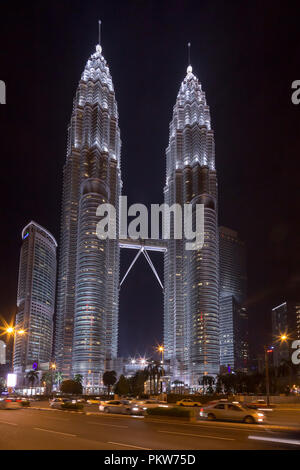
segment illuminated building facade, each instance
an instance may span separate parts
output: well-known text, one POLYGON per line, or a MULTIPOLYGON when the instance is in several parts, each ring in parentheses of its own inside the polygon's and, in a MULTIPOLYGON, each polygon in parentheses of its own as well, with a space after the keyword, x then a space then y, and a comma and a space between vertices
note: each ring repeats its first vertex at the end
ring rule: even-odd
POLYGON ((16 317, 13 362, 14 371, 23 373, 27 368, 31 369, 34 362, 38 364, 50 362, 52 353, 53 321, 55 298, 56 276, 56 255, 57 243, 52 234, 32 220, 22 231, 22 244, 20 256, 17 301, 17 313, 16 317))
POLYGON ((292 352, 294 351, 291 347, 293 341, 300 340, 300 302, 290 301, 286 301, 272 309, 272 337, 274 349, 273 354, 274 367, 278 367, 283 363, 291 361, 292 352), (282 335, 286 335, 287 339, 283 341, 279 339, 282 335))
POLYGON ((73 103, 73 110, 68 132, 67 156, 64 168, 60 250, 54 351, 57 365, 66 378, 78 373, 84 376, 84 386, 87 392, 97 391, 101 385, 106 360, 112 360, 117 357, 119 277, 119 240, 99 239, 96 234, 96 225, 100 219, 95 213, 99 204, 108 202, 114 205, 118 211, 118 199, 121 191, 120 152, 121 146, 117 105, 112 81, 108 65, 102 54, 101 46, 97 45, 96 50, 90 57, 82 74, 73 103))
POLYGON ((2 365, 6 364, 6 343, 4 341, 0 340, 0 365, 2 365))
POLYGON ((244 243, 238 237, 237 232, 226 227, 219 227, 219 248, 220 270, 220 363, 223 371, 230 370, 247 372, 249 359, 248 334, 248 315, 244 303, 246 299, 247 278, 246 275, 246 252, 244 243))
POLYGON ((185 247, 185 240, 172 239, 167 241, 167 250, 165 254, 164 273, 164 335, 165 357, 170 363, 172 378, 182 380, 192 386, 197 386, 204 375, 215 375, 219 373, 219 313, 218 298, 219 294, 217 204, 217 181, 215 165, 215 154, 214 135, 211 125, 210 112, 200 83, 189 65, 185 77, 181 85, 173 111, 173 116, 170 126, 169 144, 166 151, 167 165, 166 183, 164 191, 166 204, 204 204, 204 244, 202 249, 188 251, 185 247))

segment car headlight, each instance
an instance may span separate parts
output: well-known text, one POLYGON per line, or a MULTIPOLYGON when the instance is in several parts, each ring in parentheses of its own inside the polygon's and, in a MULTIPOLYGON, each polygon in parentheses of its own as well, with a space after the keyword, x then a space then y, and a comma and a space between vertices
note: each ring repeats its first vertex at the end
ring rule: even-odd
POLYGON ((264 414, 262 413, 257 413, 257 416, 262 417, 264 417, 264 414))
POLYGON ((147 408, 145 407, 143 407, 143 410, 147 410, 147 408))
POLYGON ((140 409, 137 407, 133 407, 132 410, 134 411, 138 411, 140 409))

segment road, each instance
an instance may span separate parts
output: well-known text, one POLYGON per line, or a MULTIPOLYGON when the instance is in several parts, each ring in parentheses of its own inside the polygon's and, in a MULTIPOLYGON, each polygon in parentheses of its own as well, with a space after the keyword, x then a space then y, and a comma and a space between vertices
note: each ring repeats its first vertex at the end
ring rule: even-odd
POLYGON ((58 450, 92 450, 96 449, 115 450, 156 450, 239 449, 300 449, 300 437, 298 433, 284 431, 259 425, 248 425, 236 423, 208 422, 193 423, 173 421, 167 418, 134 417, 94 414, 90 415, 52 410, 19 409, 11 410, 0 410, 0 449, 19 450, 37 449, 58 450))

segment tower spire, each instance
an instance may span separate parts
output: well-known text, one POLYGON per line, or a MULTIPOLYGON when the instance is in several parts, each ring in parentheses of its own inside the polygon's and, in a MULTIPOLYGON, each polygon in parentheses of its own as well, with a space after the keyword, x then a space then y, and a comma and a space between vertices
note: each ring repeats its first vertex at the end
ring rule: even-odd
POLYGON ((188 62, 187 73, 192 73, 192 68, 190 60, 190 52, 191 44, 189 41, 187 45, 188 47, 188 62))
POLYGON ((98 43, 101 47, 101 20, 98 20, 98 43))

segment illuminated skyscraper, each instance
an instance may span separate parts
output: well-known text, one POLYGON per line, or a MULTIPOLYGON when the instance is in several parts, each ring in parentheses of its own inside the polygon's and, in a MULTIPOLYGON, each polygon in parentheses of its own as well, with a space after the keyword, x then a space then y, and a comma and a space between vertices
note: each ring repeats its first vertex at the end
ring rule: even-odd
POLYGON ((237 370, 247 372, 248 368, 249 353, 248 342, 248 315, 244 303, 246 299, 247 278, 246 275, 246 253, 245 244, 238 237, 237 232, 225 227, 219 227, 220 282, 220 364, 225 368, 237 371, 237 370))
POLYGON ((53 331, 53 321, 55 297, 56 273, 56 253, 57 243, 53 236, 45 229, 36 223, 32 221, 22 230, 22 244, 20 258, 17 301, 16 331, 15 335, 13 365, 15 372, 24 372, 27 368, 31 369, 33 362, 42 363, 47 363, 51 360, 53 331))
POLYGON ((80 80, 74 100, 72 114, 68 132, 68 141, 67 156, 64 168, 61 232, 55 336, 55 356, 59 368, 67 378, 77 373, 83 374, 85 388, 89 391, 97 391, 101 383, 106 360, 115 358, 117 354, 118 320, 119 262, 119 240, 100 240, 96 235, 96 225, 100 220, 96 213, 99 203, 108 202, 118 208, 118 199, 121 191, 120 152, 121 146, 117 105, 112 81, 108 65, 102 54, 101 46, 97 45, 96 50, 88 60, 80 80))
POLYGON ((189 251, 185 249, 185 241, 172 239, 167 242, 168 249, 165 254, 164 283, 164 335, 165 357, 170 361, 173 377, 197 386, 203 375, 215 375, 219 373, 219 333, 218 302, 219 288, 218 255, 217 202, 217 182, 215 164, 214 134, 211 127, 210 112, 200 83, 189 65, 185 78, 181 84, 173 112, 173 117, 170 126, 169 144, 166 151, 167 163, 166 185, 164 191, 166 204, 180 203, 204 204, 204 247, 200 250, 189 251))

